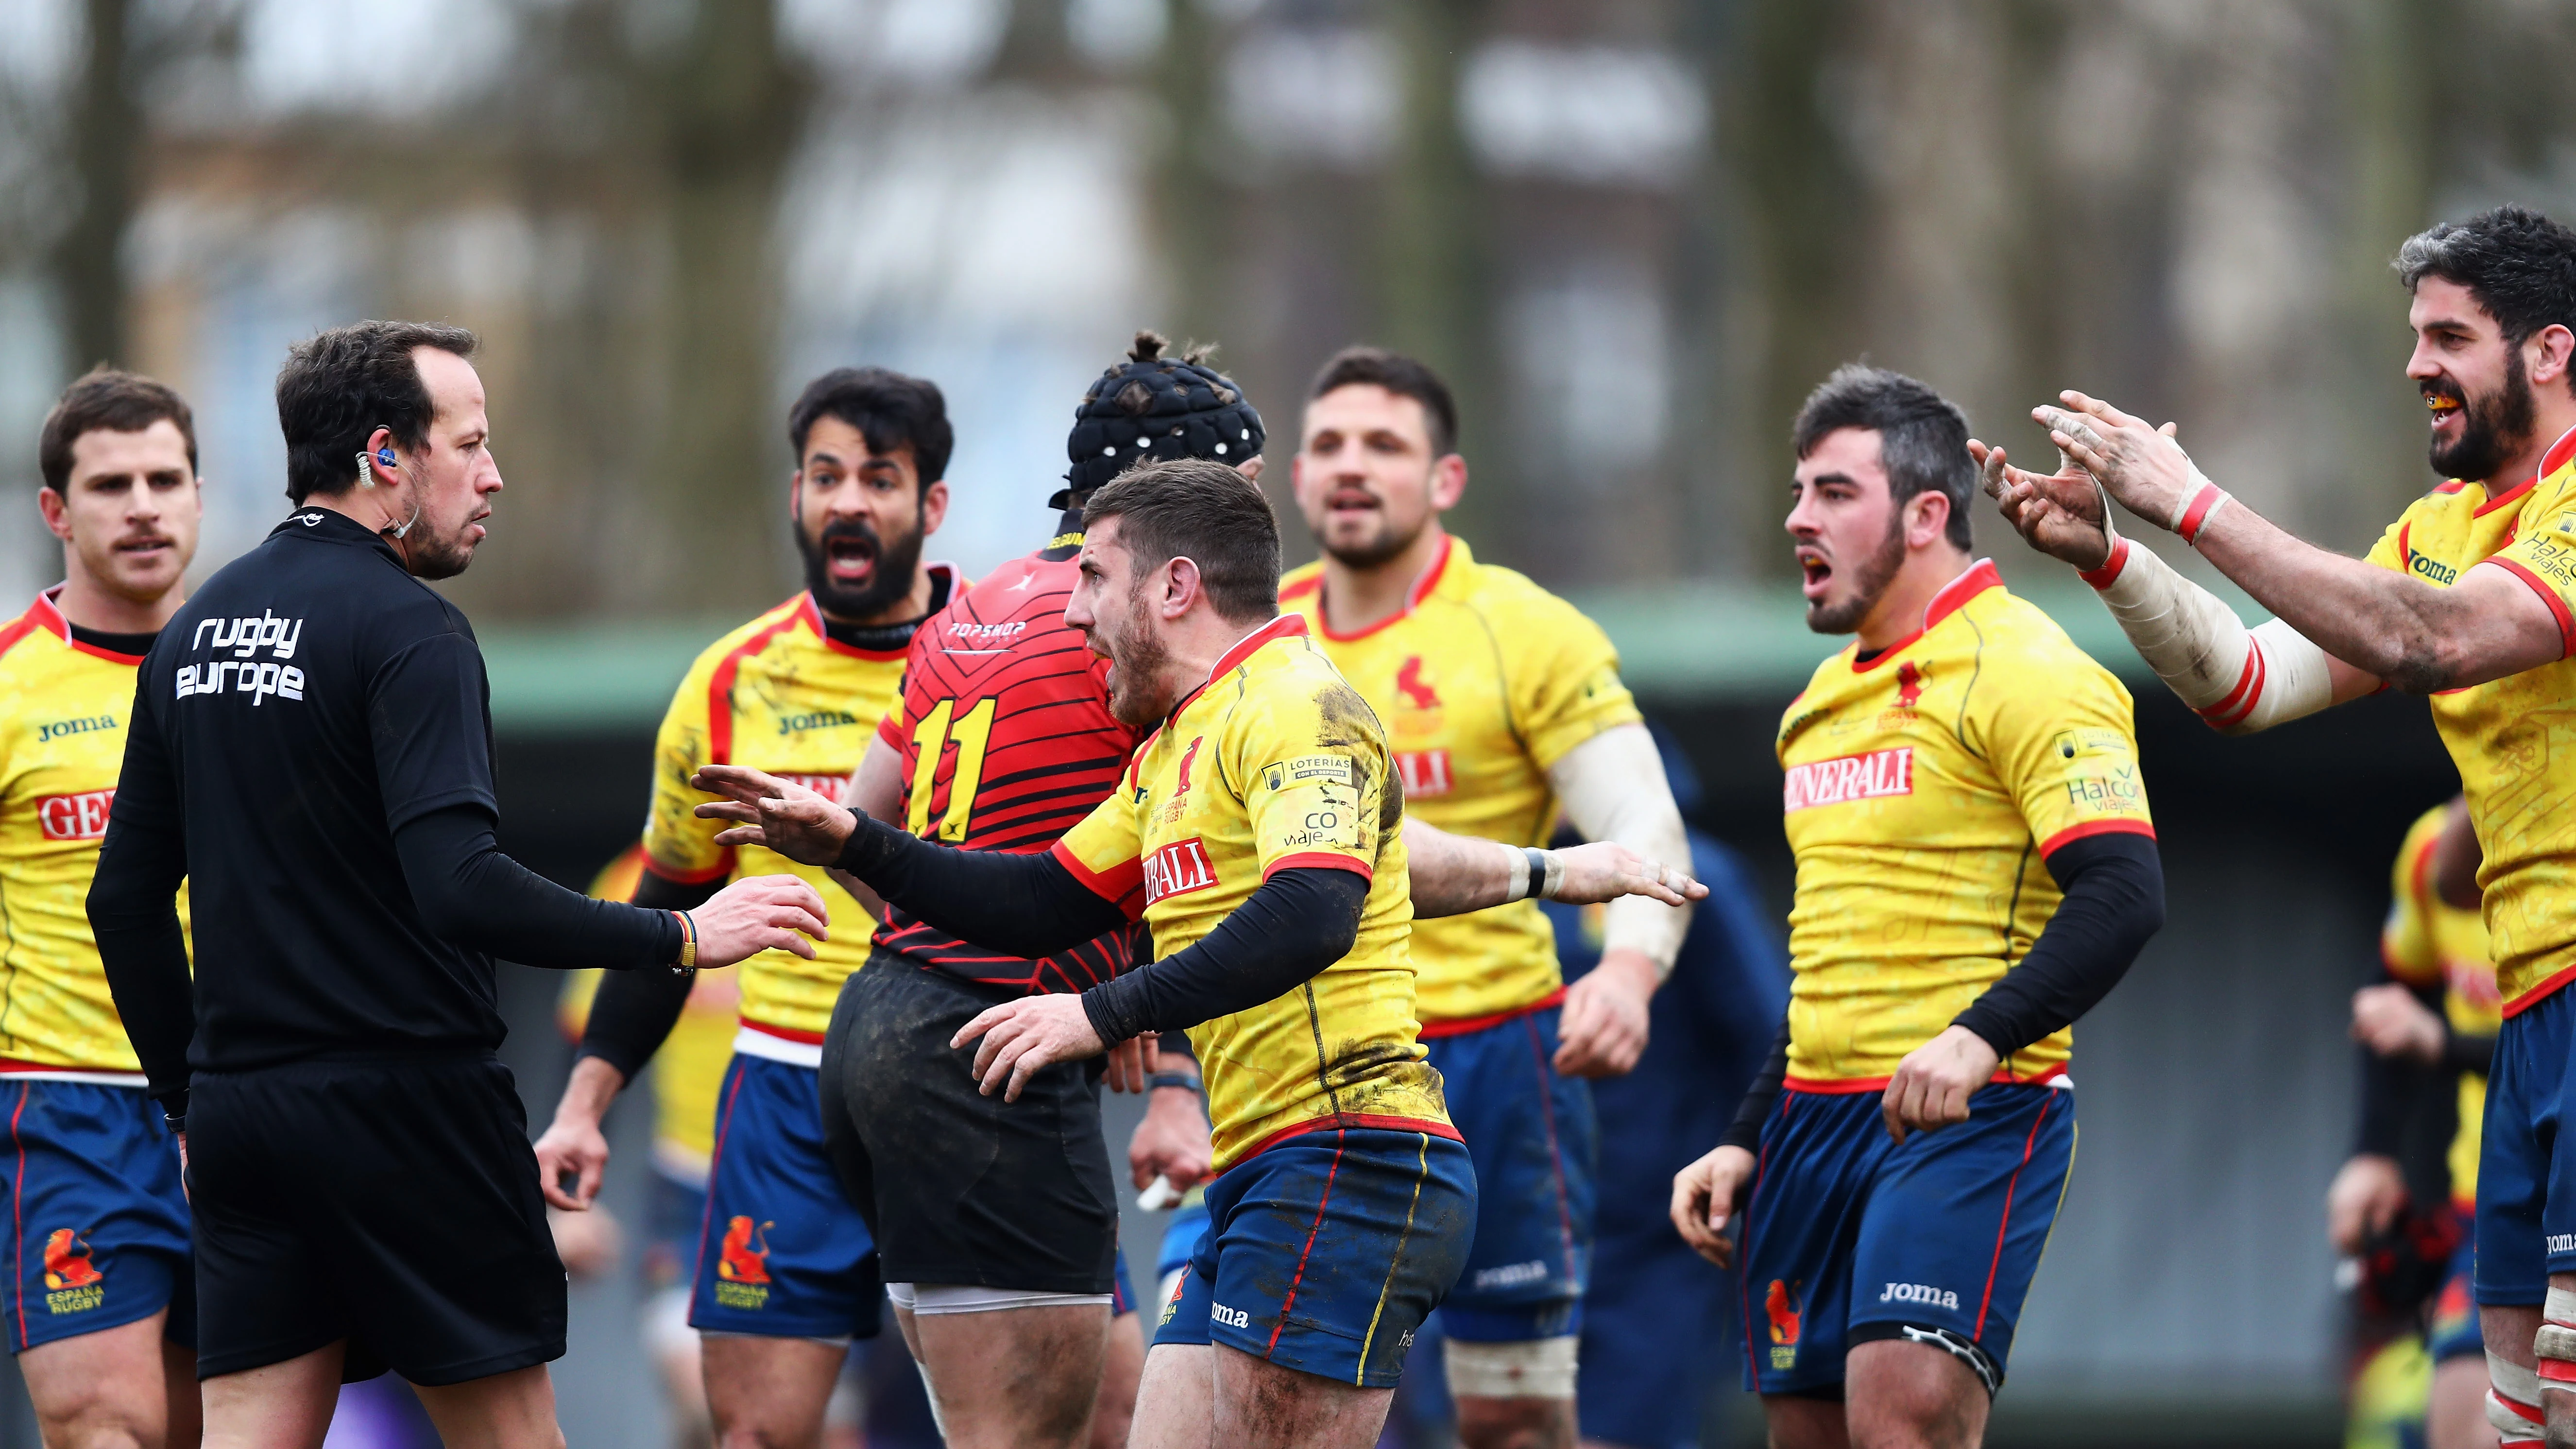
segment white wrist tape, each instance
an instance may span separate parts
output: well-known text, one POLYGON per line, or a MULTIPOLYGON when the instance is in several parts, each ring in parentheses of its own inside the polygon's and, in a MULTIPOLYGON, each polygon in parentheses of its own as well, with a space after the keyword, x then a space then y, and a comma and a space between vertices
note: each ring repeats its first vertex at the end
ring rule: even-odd
MULTIPOLYGON (((1573 828, 1591 841, 1613 841, 1670 870, 1688 873, 1692 859, 1688 837, 1651 733, 1640 723, 1609 728, 1572 749, 1548 769, 1550 782, 1573 828)), ((1649 958, 1661 977, 1668 977, 1689 924, 1689 908, 1668 906, 1644 896, 1625 896, 1605 906, 1603 951, 1634 950, 1649 958)))
POLYGON ((2180 575, 2151 551, 2119 538, 2103 568, 2085 574, 2145 662, 2178 697, 2221 733, 2248 734, 2322 710, 2333 702, 2327 654, 2285 622, 2275 619, 2249 631, 2226 603, 2180 575))
POLYGON ((1507 893, 1503 903, 1508 904, 1532 897, 1553 899, 1564 878, 1564 863, 1555 853, 1534 848, 1507 846, 1501 847, 1510 853, 1507 893))
POLYGON ((1570 1336, 1507 1342, 1475 1342, 1444 1338, 1444 1365, 1451 1394, 1467 1397, 1573 1399, 1577 1385, 1578 1339, 1570 1336))
POLYGON ((2168 528, 2189 544, 2195 544, 2201 532, 2233 498, 2203 477, 2195 467, 2191 473, 2192 485, 2186 488, 2167 524, 2168 528))

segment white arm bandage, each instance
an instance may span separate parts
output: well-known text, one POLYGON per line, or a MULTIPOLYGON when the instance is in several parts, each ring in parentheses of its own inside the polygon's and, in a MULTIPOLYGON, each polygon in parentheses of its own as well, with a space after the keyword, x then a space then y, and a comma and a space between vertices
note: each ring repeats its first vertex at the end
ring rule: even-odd
MULTIPOLYGON (((1611 727, 1574 748, 1548 769, 1550 782, 1575 830, 1589 840, 1615 842, 1660 865, 1687 872, 1692 858, 1687 835, 1651 734, 1642 723, 1611 727)), ((1688 925, 1689 909, 1666 906, 1645 896, 1626 896, 1605 906, 1604 950, 1636 950, 1649 958, 1662 976, 1669 976, 1688 925)))
POLYGON ((2182 701, 2224 734, 2248 734, 2322 710, 2333 702, 2328 654, 2285 622, 2276 619, 2248 630, 2226 603, 2180 575, 2150 551, 2118 538, 2103 569, 2082 575, 2092 584, 2142 658, 2182 701))

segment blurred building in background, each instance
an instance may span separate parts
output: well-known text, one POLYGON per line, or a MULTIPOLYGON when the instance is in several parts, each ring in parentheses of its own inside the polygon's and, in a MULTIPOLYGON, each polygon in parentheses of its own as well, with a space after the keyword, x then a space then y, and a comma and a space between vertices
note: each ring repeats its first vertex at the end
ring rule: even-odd
MULTIPOLYGON (((64 380, 101 359, 161 374, 197 404, 211 515, 200 570, 221 566, 284 513, 271 382, 290 341, 359 316, 431 316, 479 330, 506 491, 476 569, 449 585, 490 642, 514 849, 573 879, 623 842, 642 806, 644 740, 691 650, 797 585, 785 524, 784 402, 826 366, 877 362, 939 381, 958 427, 950 522, 929 551, 979 573, 1038 537, 1078 392, 1139 325, 1221 345, 1288 455, 1304 380, 1337 347, 1370 340, 1422 354, 1459 385, 1474 483, 1455 523, 1487 556, 1577 596, 1613 630, 1641 694, 1681 732, 1712 788, 1704 823, 1782 872, 1768 731, 1825 643, 1800 630, 1782 535, 1789 416, 1833 363, 1858 356, 1919 374, 1966 405, 1983 436, 2036 451, 2026 408, 2071 385, 2180 422, 2201 466, 2278 520, 2354 551, 2428 483, 2392 253, 2428 221, 2504 199, 2576 212, 2576 151, 2555 81, 2576 58, 2576 9, 2529 0, 557 0, 14 0, 0 7, 0 497, 0 597, 24 597, 59 566, 33 515, 36 422, 64 380)), ((2211 741, 2148 680, 2139 701, 2175 889, 2173 925, 2078 1047, 2092 1131, 1998 1428, 2196 1405, 2195 1435, 2292 1440, 2330 1420, 2340 1347, 2315 1201, 2348 1135, 2341 994, 2366 971, 2381 868, 2407 817, 2451 788, 2418 704, 2390 699, 2250 745, 2211 741)), ((2104 660, 2142 680, 2098 609, 1984 516, 1987 546, 2104 660)), ((587 1444, 580 1405, 640 1402, 595 1355, 564 1367, 572 1442, 587 1444)))

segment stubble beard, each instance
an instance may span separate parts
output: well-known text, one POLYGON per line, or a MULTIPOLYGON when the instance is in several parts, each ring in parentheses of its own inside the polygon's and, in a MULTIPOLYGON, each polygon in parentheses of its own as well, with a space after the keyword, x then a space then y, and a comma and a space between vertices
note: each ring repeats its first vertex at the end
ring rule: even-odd
POLYGON ((1852 592, 1839 603, 1817 602, 1808 606, 1807 621, 1812 632, 1827 634, 1853 633, 1886 592, 1904 562, 1905 552, 1900 516, 1892 522, 1879 548, 1863 560, 1852 592))
POLYGON ((2508 351, 2504 383, 2497 391, 2481 398, 2462 397, 2463 427, 2458 441, 2446 447, 2436 441, 2428 449, 2428 462, 2441 477, 2484 481, 2502 467, 2510 454, 2529 443, 2537 410, 2518 347, 2508 351))

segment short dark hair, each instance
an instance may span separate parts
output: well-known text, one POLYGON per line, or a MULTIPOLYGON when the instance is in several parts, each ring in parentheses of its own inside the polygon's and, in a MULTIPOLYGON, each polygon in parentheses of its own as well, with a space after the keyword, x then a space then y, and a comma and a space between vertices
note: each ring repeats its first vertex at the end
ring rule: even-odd
POLYGON ((1203 587, 1219 615, 1231 622, 1254 623, 1277 616, 1280 569, 1279 529, 1268 500, 1257 485, 1234 468, 1211 460, 1186 457, 1140 463, 1090 494, 1083 507, 1086 528, 1112 516, 1125 519, 1120 540, 1142 572, 1181 556, 1198 563, 1203 587))
POLYGON ((40 431, 39 460, 43 485, 66 494, 73 464, 73 446, 80 437, 92 431, 141 432, 160 420, 171 421, 184 438, 191 473, 196 471, 198 455, 191 408, 175 390, 152 378, 101 365, 71 383, 49 411, 40 431))
POLYGON ((2535 211, 2503 205, 2456 222, 2442 222, 2405 240, 2393 264, 2411 294, 2428 275, 2459 284, 2497 322, 2508 345, 2516 346, 2552 323, 2576 329, 2576 232, 2535 211))
POLYGON ((874 454, 887 455, 899 447, 910 445, 920 489, 943 479, 953 448, 953 430, 945 411, 944 396, 933 382, 878 367, 835 368, 810 382, 789 411, 788 436, 799 464, 814 423, 828 415, 858 430, 874 454))
POLYGON ((1349 385, 1376 385, 1393 394, 1411 398, 1421 406, 1428 428, 1434 458, 1456 451, 1459 424, 1457 408, 1449 387, 1431 367, 1406 355, 1373 346, 1351 346, 1332 356, 1317 373, 1308 393, 1310 401, 1349 385))
POLYGON ((425 442, 436 411, 412 353, 424 346, 469 359, 479 344, 475 334, 464 328, 421 322, 370 320, 323 331, 292 347, 276 381, 276 401, 287 453, 287 495, 299 506, 312 494, 334 495, 355 485, 358 457, 375 428, 386 428, 399 448, 418 450, 425 442))
POLYGON ((1841 366, 1807 396, 1793 426, 1793 448, 1798 459, 1806 459, 1825 435, 1846 428, 1878 431, 1892 498, 1899 505, 1926 491, 1938 491, 1950 501, 1944 536, 1962 551, 1973 548, 1969 503, 1978 472, 1967 450, 1968 424, 1962 411, 1919 380, 1893 371, 1851 362, 1841 366))

